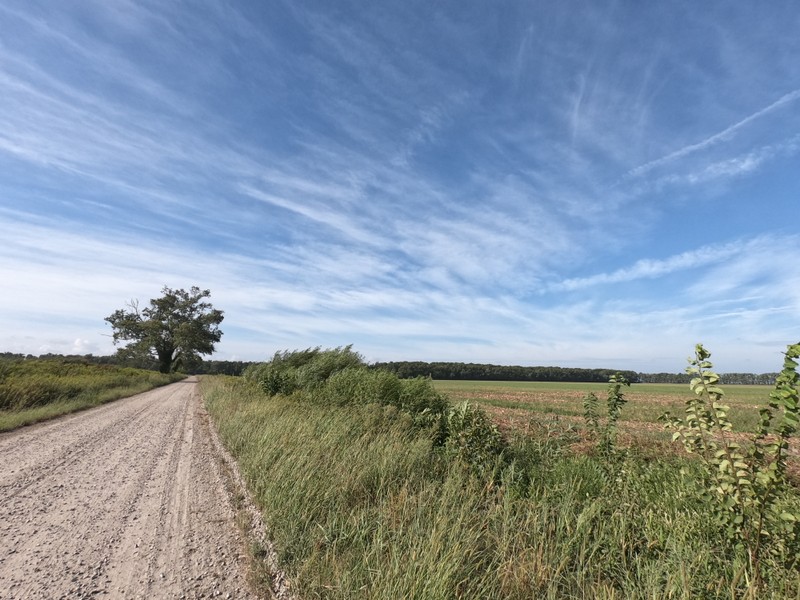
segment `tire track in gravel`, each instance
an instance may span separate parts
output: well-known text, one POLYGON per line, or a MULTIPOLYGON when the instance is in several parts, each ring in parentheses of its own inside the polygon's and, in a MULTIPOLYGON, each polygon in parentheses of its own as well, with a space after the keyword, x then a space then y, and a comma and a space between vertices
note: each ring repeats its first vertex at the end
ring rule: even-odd
MULTIPOLYGON (((65 432, 59 425, 58 421, 32 427, 21 432, 19 438, 9 433, 0 440, 0 457, 7 451, 13 453, 16 446, 24 446, 42 436, 41 429, 47 430, 58 426, 58 434, 70 437, 69 443, 37 448, 37 452, 24 455, 18 451, 15 461, 0 474, 0 490, 11 487, 11 491, 6 493, 6 498, 22 493, 28 486, 53 472, 79 460, 83 455, 95 451, 97 446, 105 442, 105 437, 112 433, 119 437, 125 436, 126 431, 137 427, 142 416, 148 409, 153 408, 148 404, 134 411, 126 411, 127 416, 118 415, 118 420, 99 431, 96 426, 102 421, 93 420, 87 424, 87 431, 72 429, 65 432)), ((64 419, 70 421, 84 415, 81 414, 64 419)), ((101 408, 111 409, 113 405, 107 405, 101 408)))
POLYGON ((211 437, 209 418, 200 400, 195 380, 187 380, 76 415, 0 436, 0 535, 0 599, 89 598, 255 598, 245 580, 245 554, 211 437))

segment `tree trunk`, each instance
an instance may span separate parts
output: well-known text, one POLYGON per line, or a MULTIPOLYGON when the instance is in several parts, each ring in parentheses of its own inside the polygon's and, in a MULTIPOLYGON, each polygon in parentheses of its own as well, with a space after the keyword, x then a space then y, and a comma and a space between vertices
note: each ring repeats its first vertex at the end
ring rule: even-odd
POLYGON ((166 374, 171 372, 173 363, 173 353, 172 349, 159 349, 158 351, 159 371, 166 374))

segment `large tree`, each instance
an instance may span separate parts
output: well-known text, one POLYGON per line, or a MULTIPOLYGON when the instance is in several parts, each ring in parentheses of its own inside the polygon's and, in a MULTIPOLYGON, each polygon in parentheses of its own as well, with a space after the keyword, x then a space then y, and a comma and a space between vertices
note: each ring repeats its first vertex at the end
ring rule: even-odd
POLYGON ((162 290, 163 297, 150 300, 150 305, 140 309, 138 300, 130 301, 125 309, 120 309, 104 319, 112 326, 114 344, 124 341, 132 342, 118 352, 123 356, 141 358, 147 357, 157 359, 160 372, 167 373, 179 368, 188 370, 201 361, 200 355, 212 354, 223 333, 217 328, 224 318, 222 312, 202 299, 210 297, 210 291, 193 286, 188 292, 182 289, 173 290, 165 286, 162 290))

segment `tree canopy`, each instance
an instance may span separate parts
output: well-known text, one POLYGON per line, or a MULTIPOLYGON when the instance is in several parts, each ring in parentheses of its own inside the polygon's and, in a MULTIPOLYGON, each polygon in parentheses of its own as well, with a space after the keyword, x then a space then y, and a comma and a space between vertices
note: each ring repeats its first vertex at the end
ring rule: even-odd
POLYGON ((159 370, 164 373, 179 369, 190 371, 202 360, 200 355, 210 355, 223 334, 218 327, 224 317, 222 311, 213 308, 212 304, 202 299, 210 297, 210 291, 193 286, 189 291, 181 289, 174 290, 165 286, 162 290, 163 296, 150 300, 149 306, 140 309, 138 300, 129 301, 126 308, 117 310, 105 319, 112 327, 114 344, 130 340, 128 345, 118 350, 120 357, 137 359, 154 358, 158 361, 159 370))

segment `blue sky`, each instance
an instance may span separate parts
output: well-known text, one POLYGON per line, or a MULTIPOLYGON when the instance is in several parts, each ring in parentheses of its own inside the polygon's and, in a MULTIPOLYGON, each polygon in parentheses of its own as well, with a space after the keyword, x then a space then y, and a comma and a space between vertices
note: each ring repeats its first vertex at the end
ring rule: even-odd
POLYGON ((110 354, 110 329, 102 319, 134 297, 146 302, 166 286, 210 288, 213 304, 227 313, 216 359, 260 360, 281 349, 352 344, 370 360, 435 360, 681 371, 696 341, 707 344, 720 371, 778 371, 785 345, 800 341, 800 8, 796 2, 504 2, 207 0, 193 3, 147 0, 3 0, 0 14, 0 351, 110 354))

